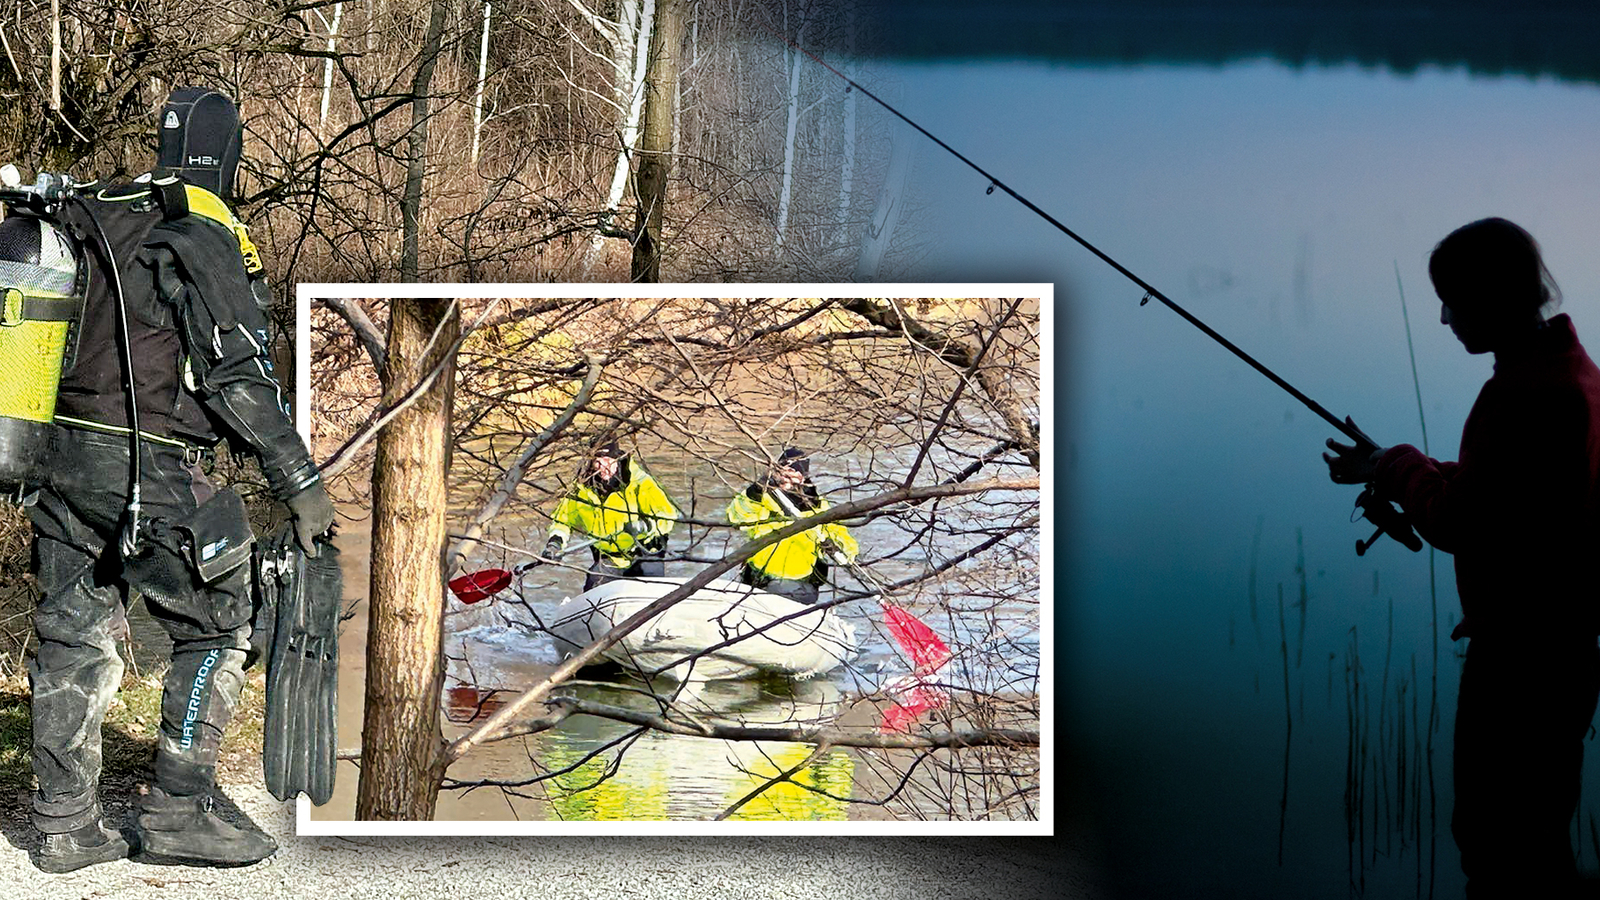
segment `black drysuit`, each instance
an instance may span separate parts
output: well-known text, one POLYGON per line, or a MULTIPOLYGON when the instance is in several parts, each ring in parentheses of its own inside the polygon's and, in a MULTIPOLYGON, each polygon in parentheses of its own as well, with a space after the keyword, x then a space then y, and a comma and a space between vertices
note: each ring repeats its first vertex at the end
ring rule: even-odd
POLYGON ((100 193, 98 207, 114 247, 126 297, 140 419, 143 523, 139 549, 126 559, 118 548, 128 494, 129 448, 125 399, 106 261, 98 252, 89 253, 90 287, 74 363, 63 378, 46 474, 29 512, 35 531, 35 564, 42 592, 34 617, 39 648, 30 666, 33 702, 35 791, 33 823, 47 834, 74 831, 99 815, 100 726, 123 672, 116 646, 129 588, 140 593, 173 640, 171 667, 165 680, 155 766, 156 782, 169 793, 189 796, 211 788, 221 736, 239 695, 249 644, 252 605, 247 564, 203 584, 189 556, 194 540, 184 530, 215 490, 197 463, 224 436, 258 457, 274 496, 285 500, 319 481, 317 470, 294 428, 267 358, 267 321, 252 296, 237 238, 225 225, 196 214, 170 220, 134 186, 100 193))

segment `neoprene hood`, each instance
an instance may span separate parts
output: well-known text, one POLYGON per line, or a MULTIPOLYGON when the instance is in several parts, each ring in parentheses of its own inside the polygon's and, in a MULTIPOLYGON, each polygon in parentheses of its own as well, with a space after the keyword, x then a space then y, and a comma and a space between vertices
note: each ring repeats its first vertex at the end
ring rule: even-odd
POLYGON ((232 99, 222 92, 207 87, 185 87, 173 91, 162 110, 158 124, 158 167, 225 199, 233 194, 235 175, 241 152, 242 127, 237 106, 232 99))

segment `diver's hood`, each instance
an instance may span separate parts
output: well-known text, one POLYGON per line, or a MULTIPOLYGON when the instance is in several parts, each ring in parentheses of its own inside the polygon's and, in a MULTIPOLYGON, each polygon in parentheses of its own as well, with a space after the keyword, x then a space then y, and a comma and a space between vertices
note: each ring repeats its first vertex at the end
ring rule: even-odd
POLYGON ((158 130, 158 167, 225 199, 233 194, 235 176, 241 152, 242 128, 237 105, 225 94, 207 87, 187 87, 173 91, 161 113, 158 130))

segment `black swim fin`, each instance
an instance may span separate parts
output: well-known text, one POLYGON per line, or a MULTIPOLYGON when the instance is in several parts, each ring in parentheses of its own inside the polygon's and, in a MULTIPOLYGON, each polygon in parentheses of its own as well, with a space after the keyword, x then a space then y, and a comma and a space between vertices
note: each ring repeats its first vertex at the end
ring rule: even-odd
POLYGON ((274 797, 284 801, 304 791, 314 804, 321 805, 331 797, 334 784, 337 730, 338 633, 342 602, 342 580, 337 548, 319 538, 317 558, 307 558, 296 542, 290 524, 260 542, 257 569, 259 635, 263 638, 258 647, 267 661, 266 709, 263 738, 263 768, 266 785, 274 797))

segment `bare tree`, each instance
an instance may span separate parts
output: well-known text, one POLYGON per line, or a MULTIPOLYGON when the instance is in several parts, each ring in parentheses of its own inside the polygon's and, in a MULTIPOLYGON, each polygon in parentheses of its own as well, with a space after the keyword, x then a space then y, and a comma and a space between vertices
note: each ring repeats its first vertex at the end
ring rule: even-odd
MULTIPOLYGON (((677 281, 842 276, 855 252, 840 195, 869 197, 885 163, 881 121, 858 115, 854 163, 841 169, 843 126, 831 119, 840 87, 817 88, 808 77, 797 132, 789 236, 781 258, 773 241, 790 67, 772 32, 774 6, 672 1, 645 27, 641 0, 581 7, 572 0, 506 0, 486 21, 435 2, 277 4, 246 0, 202 17, 169 0, 141 4, 135 13, 109 0, 85 0, 59 7, 60 40, 47 29, 0 28, 0 124, 0 161, 87 178, 130 176, 154 164, 155 115, 171 88, 201 83, 227 91, 240 103, 246 134, 236 197, 227 198, 260 247, 274 293, 275 354, 288 360, 295 313, 292 285, 306 281, 626 279, 631 269, 619 241, 608 241, 602 265, 586 265, 590 236, 615 230, 609 191, 618 167, 619 89, 631 92, 640 58, 638 36, 676 27, 680 35, 658 43, 679 53, 677 88, 657 91, 664 103, 649 129, 669 136, 670 152, 627 150, 624 185, 638 162, 642 221, 638 226, 641 275, 677 281), (474 161, 468 131, 479 139, 474 161)), ((508 387, 496 398, 468 396, 469 423, 531 418, 537 407, 508 387)), ((825 36, 843 20, 832 0, 812 0, 806 33, 825 36)), ((384 311, 374 306, 364 331, 369 354, 382 359, 384 311)), ((20 0, 10 21, 48 23, 51 9, 40 0, 20 0)), ((27 552, 21 539, 6 542, 0 553, 18 559, 27 552)))
POLYGON ((443 0, 434 0, 430 7, 430 15, 418 65, 412 83, 411 98, 412 120, 407 139, 407 168, 401 205, 404 234, 404 245, 401 257, 402 280, 414 281, 418 278, 419 223, 423 192, 423 183, 427 170, 427 140, 430 115, 428 94, 437 64, 443 35, 447 7, 443 0))
POLYGON ((683 36, 683 0, 658 0, 656 28, 651 38, 651 53, 646 85, 645 122, 639 150, 638 185, 638 212, 634 238, 632 280, 638 282, 660 282, 662 230, 667 200, 667 180, 672 161, 672 141, 678 91, 678 59, 683 36))
POLYGON ((363 747, 367 747, 358 789, 357 816, 363 819, 431 819, 441 772, 439 752, 442 740, 436 702, 441 690, 441 640, 445 491, 454 377, 453 361, 460 314, 451 300, 394 300, 391 306, 383 405, 400 411, 380 434, 372 476, 374 516, 385 525, 373 534, 363 747))

